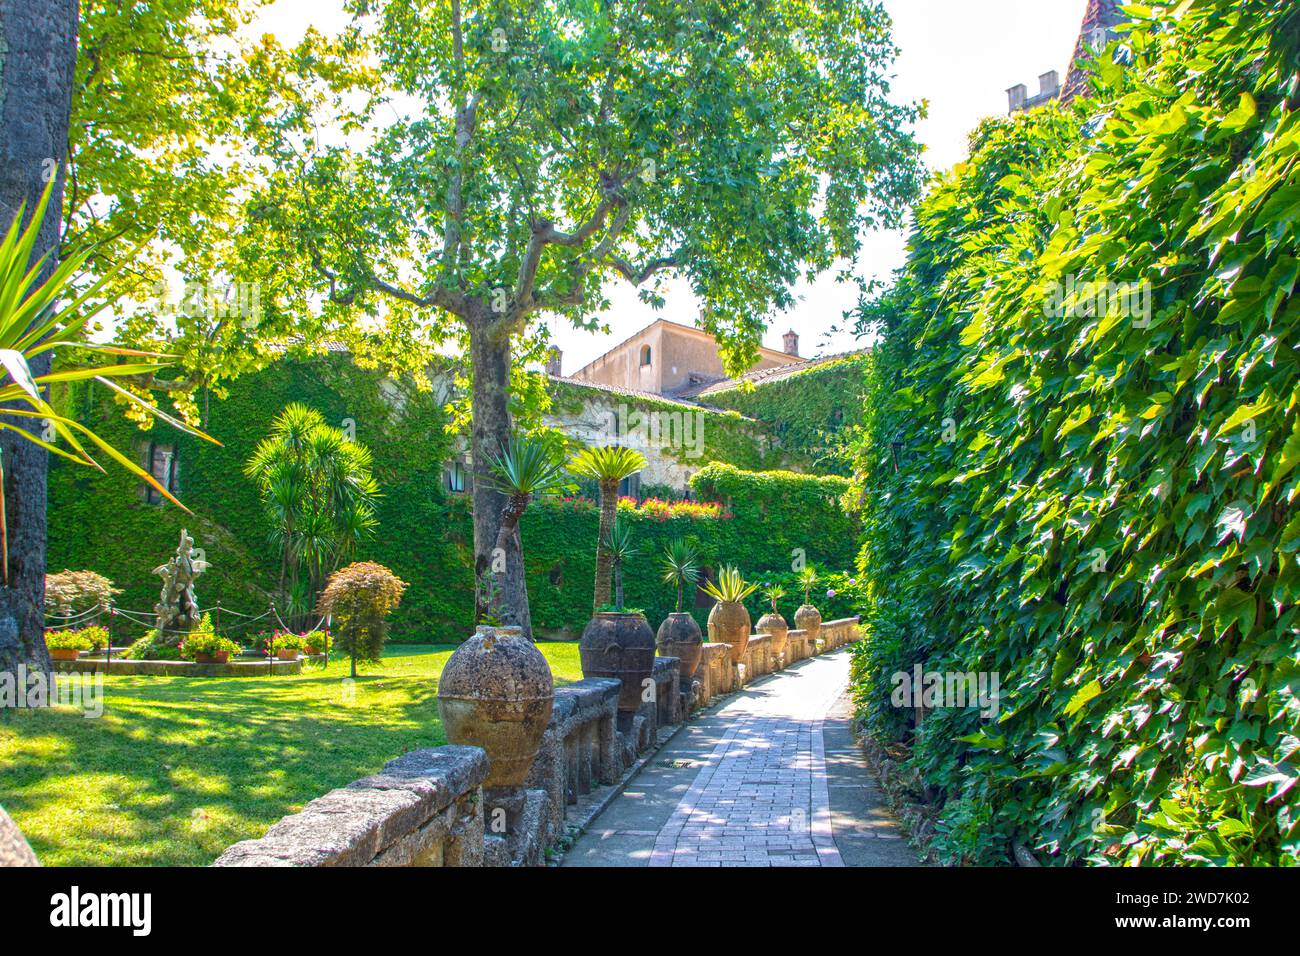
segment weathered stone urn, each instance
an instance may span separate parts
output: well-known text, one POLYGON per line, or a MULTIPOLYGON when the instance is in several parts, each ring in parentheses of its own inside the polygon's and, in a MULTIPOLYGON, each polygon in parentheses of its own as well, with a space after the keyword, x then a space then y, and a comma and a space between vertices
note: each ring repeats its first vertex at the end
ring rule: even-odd
POLYGON ((656 645, 661 656, 678 658, 680 662, 680 676, 682 680, 689 681, 697 671, 702 655, 703 635, 699 626, 691 614, 684 612, 675 612, 669 614, 661 624, 656 637, 656 645))
POLYGON ((618 710, 630 715, 640 709, 645 683, 652 675, 656 649, 654 633, 642 613, 599 612, 584 629, 579 645, 580 661, 584 677, 616 678, 622 681, 618 710))
POLYGON ((789 627, 783 616, 775 612, 769 612, 759 619, 754 631, 759 634, 766 633, 771 636, 771 643, 772 653, 783 656, 787 653, 789 637, 788 638, 789 627))
POLYGON ((553 678, 546 659, 531 641, 524 637, 520 627, 479 627, 476 634, 454 652, 440 676, 438 696, 440 711, 448 741, 453 744, 479 746, 487 752, 490 766, 484 787, 523 787, 549 722, 554 700, 553 678))
POLYGON ((748 644, 751 630, 751 617, 742 602, 720 601, 713 606, 708 619, 708 632, 710 641, 729 644, 731 648, 731 662, 740 664, 748 644))
POLYGON ((799 607, 795 614, 795 628, 805 631, 810 646, 818 638, 822 619, 820 612, 812 605, 806 604, 799 607))

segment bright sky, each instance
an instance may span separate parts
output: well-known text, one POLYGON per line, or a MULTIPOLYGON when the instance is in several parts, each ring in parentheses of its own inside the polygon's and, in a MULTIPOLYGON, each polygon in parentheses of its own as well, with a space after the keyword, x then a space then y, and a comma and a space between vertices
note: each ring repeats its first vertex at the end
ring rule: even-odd
MULTIPOLYGON (((901 51, 892 92, 898 101, 929 101, 929 116, 917 128, 927 166, 934 171, 948 168, 966 157, 968 133, 985 117, 1007 112, 1006 89, 1021 82, 1036 93, 1038 76, 1054 68, 1064 80, 1088 0, 882 0, 894 22, 894 38, 901 51)), ((607 291, 613 307, 602 317, 612 331, 604 336, 564 327, 553 330, 553 337, 564 353, 563 371, 572 373, 642 327, 661 317, 691 325, 701 306, 683 282, 670 284, 666 307, 657 311, 639 302, 628 284, 611 281, 607 291)), ((807 357, 857 348, 851 334, 827 334, 857 302, 854 286, 836 283, 829 272, 815 284, 796 287, 797 305, 788 312, 771 316, 764 344, 780 350, 782 333, 793 327, 801 335, 800 352, 807 357)), ((275 0, 256 23, 256 32, 274 32, 284 43, 296 42, 310 24, 323 33, 333 33, 346 23, 341 0, 275 0)), ((864 276, 885 279, 904 261, 904 233, 882 232, 867 236, 859 270, 864 276)))

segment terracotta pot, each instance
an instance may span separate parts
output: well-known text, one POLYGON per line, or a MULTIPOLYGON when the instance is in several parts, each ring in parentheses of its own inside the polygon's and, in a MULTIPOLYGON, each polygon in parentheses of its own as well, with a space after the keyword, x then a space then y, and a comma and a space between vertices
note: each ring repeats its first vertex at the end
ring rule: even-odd
POLYGON ((276 656, 277 660, 286 661, 290 661, 297 660, 299 651, 296 649, 282 648, 276 650, 276 656))
POLYGON ((742 602, 717 602, 711 611, 708 620, 708 632, 710 641, 725 643, 731 645, 731 659, 733 663, 741 662, 750 637, 751 627, 751 617, 742 602))
POLYGON ((222 651, 213 655, 205 654, 195 654, 195 663, 202 664, 226 664, 229 659, 229 651, 222 651))
POLYGON ((489 772, 483 785, 487 787, 522 787, 533 764, 550 719, 554 700, 553 678, 546 659, 531 641, 523 636, 521 627, 482 627, 452 654, 439 679, 438 696, 439 708, 448 741, 453 744, 477 746, 488 752, 489 772))
POLYGON ((755 628, 756 633, 768 633, 771 637, 771 647, 774 654, 784 655, 787 651, 789 639, 788 635, 789 627, 786 621, 779 613, 771 612, 760 618, 755 628))
POLYGON ((814 606, 805 604, 796 610, 795 617, 795 628, 805 631, 810 646, 818 638, 822 618, 820 613, 814 606))
POLYGON ((645 682, 652 676, 656 649, 655 636, 644 616, 638 613, 602 612, 596 615, 584 629, 579 646, 581 667, 584 677, 616 678, 622 682, 618 708, 622 713, 635 713, 640 709, 645 682))
POLYGON ((50 658, 55 661, 77 661, 81 652, 76 649, 62 649, 50 648, 49 651, 50 658))
POLYGON ((305 649, 305 653, 309 656, 317 656, 322 653, 319 649, 312 646, 307 646, 305 649))
POLYGON ((697 671, 702 654, 703 637, 700 627, 691 614, 684 612, 673 612, 661 623, 656 638, 656 646, 661 656, 678 658, 680 662, 680 675, 683 680, 690 680, 697 671))

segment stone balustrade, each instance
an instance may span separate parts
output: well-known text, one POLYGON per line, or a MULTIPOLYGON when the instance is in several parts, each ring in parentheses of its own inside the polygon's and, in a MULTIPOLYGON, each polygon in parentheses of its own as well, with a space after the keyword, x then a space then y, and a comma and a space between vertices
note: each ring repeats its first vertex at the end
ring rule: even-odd
POLYGON ((653 674, 654 693, 646 693, 640 712, 621 720, 618 712, 619 680, 595 677, 557 688, 551 719, 526 783, 510 809, 510 833, 494 832, 503 794, 482 790, 488 767, 487 754, 478 747, 446 746, 412 752, 390 762, 378 773, 327 794, 272 826, 262 838, 231 845, 213 865, 220 866, 445 866, 539 865, 547 849, 565 837, 566 809, 597 787, 616 785, 640 755, 657 746, 661 731, 683 722, 690 713, 752 681, 812 655, 841 647, 859 638, 858 618, 824 622, 814 643, 803 631, 792 630, 785 662, 772 653, 770 634, 753 635, 739 664, 733 664, 729 644, 704 643, 701 663, 689 687, 682 682, 677 658, 656 658, 653 674))

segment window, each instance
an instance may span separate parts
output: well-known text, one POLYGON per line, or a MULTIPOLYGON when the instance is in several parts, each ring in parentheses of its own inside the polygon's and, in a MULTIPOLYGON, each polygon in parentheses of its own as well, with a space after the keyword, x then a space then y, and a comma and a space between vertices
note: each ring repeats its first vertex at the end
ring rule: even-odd
POLYGON ((466 471, 464 463, 458 460, 453 460, 444 467, 444 489, 453 493, 464 493, 466 489, 466 471))
POLYGON ((650 346, 647 345, 642 347, 640 354, 640 367, 649 367, 652 363, 652 351, 650 346))
MULTIPOLYGON (((161 486, 174 495, 178 493, 178 467, 175 446, 168 444, 151 442, 146 446, 143 465, 157 482, 161 486)), ((161 504, 165 498, 152 486, 146 483, 141 486, 145 501, 150 504, 161 504)))
POLYGON ((621 480, 618 491, 619 497, 638 497, 641 483, 639 474, 635 474, 621 480))

